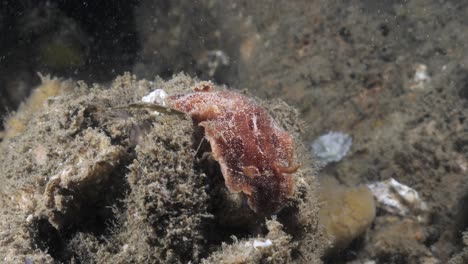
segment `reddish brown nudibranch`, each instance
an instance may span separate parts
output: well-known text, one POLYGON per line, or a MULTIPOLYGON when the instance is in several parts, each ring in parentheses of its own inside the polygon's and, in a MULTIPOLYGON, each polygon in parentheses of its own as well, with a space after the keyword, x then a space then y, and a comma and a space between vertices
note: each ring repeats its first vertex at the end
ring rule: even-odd
POLYGON ((214 159, 219 163, 227 188, 232 192, 236 193, 241 192, 246 196, 248 204, 255 212, 262 214, 273 214, 282 209, 294 190, 294 182, 293 175, 300 166, 294 162, 294 145, 293 138, 288 133, 281 129, 265 109, 257 104, 254 100, 235 92, 229 91, 214 91, 212 84, 208 82, 201 82, 194 89, 194 93, 182 95, 170 96, 168 102, 169 107, 189 114, 196 125, 204 128, 205 137, 210 144, 214 159))

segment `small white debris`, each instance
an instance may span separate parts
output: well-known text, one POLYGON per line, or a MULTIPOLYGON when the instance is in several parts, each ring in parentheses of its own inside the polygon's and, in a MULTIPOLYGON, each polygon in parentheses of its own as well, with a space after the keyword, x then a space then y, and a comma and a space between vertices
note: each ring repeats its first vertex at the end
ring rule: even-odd
POLYGON ((162 106, 166 106, 166 99, 168 95, 163 89, 156 89, 147 95, 143 97, 142 96, 142 101, 148 103, 152 103, 157 104, 162 106))
POLYGON ((396 180, 392 178, 385 181, 368 184, 368 187, 376 198, 380 206, 389 213, 396 214, 403 216, 407 216, 411 214, 416 215, 423 222, 423 214, 427 213, 428 209, 427 205, 420 197, 417 191, 396 181, 396 180))
POLYGON ((340 161, 348 152, 352 144, 352 140, 351 136, 341 132, 333 132, 333 131, 321 136, 312 143, 312 150, 315 157, 321 162, 325 165, 327 163, 340 161))
POLYGON ((461 156, 460 156, 455 159, 455 162, 463 172, 466 172, 468 168, 468 164, 466 160, 461 156))
POLYGON ((35 217, 31 214, 29 214, 26 219, 26 222, 30 223, 33 219, 35 217))
POLYGON ((122 251, 124 252, 128 251, 129 247, 129 245, 128 244, 124 244, 122 247, 122 251))
MULTIPOLYGON (((156 89, 150 93, 142 98, 142 101, 148 103, 150 103, 162 106, 166 106, 166 99, 168 95, 163 89, 156 89)), ((151 112, 155 115, 159 115, 160 113, 157 111, 156 111, 151 112)))
POLYGON ((272 241, 269 239, 268 239, 265 241, 254 240, 253 245, 253 247, 257 249, 258 248, 263 248, 270 247, 272 245, 272 241))
POLYGON ((415 73, 413 79, 410 84, 409 88, 412 90, 424 90, 431 79, 429 75, 427 70, 427 66, 423 64, 417 64, 415 67, 415 73))
POLYGON ((266 248, 272 246, 273 243, 272 242, 270 239, 268 239, 264 241, 256 240, 252 241, 254 242, 246 242, 245 245, 246 249, 248 247, 252 247, 256 249, 262 248, 266 248))
POLYGON ((48 160, 48 152, 46 148, 42 145, 37 145, 33 150, 32 148, 32 153, 34 157, 35 162, 39 165, 46 165, 48 160))

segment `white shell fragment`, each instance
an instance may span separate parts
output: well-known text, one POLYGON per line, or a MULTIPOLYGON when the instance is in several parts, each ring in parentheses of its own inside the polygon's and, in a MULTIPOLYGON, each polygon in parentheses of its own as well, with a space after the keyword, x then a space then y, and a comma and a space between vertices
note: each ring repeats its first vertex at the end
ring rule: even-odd
POLYGON ((142 101, 148 103, 152 103, 157 104, 162 106, 166 106, 166 99, 168 95, 163 89, 156 89, 150 93, 142 98, 142 101))
POLYGON ((345 156, 349 150, 352 144, 352 140, 351 136, 341 132, 333 132, 333 131, 321 136, 312 143, 312 150, 315 157, 325 164, 332 162, 336 162, 341 160, 345 156))
POLYGON ((411 214, 415 215, 419 218, 420 216, 428 211, 428 206, 420 197, 417 191, 407 186, 400 183, 394 179, 391 178, 385 181, 368 184, 369 188, 375 197, 380 207, 390 213, 402 216, 407 216, 411 214))
POLYGON ((424 90, 431 79, 429 74, 428 73, 427 66, 423 64, 417 64, 415 67, 415 71, 413 79, 410 84, 409 88, 412 90, 424 90))
POLYGON ((273 243, 272 242, 270 239, 268 239, 264 241, 256 240, 252 241, 254 242, 246 242, 245 245, 247 247, 251 247, 252 245, 255 249, 262 248, 266 248, 272 246, 273 243))
MULTIPOLYGON (((142 101, 146 103, 150 103, 159 105, 164 106, 166 106, 166 99, 168 95, 163 89, 156 89, 147 95, 142 97, 142 101)), ((157 111, 153 111, 154 116, 155 115, 159 115, 160 113, 157 111)))
POLYGON ((263 248, 270 247, 272 245, 272 241, 269 239, 268 239, 265 241, 254 240, 253 245, 254 248, 263 248))

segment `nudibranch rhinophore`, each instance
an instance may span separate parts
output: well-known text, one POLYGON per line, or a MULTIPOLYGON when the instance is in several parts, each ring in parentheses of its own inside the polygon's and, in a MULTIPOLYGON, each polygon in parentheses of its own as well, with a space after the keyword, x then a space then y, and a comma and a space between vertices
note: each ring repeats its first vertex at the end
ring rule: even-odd
POLYGON ((214 159, 219 163, 228 191, 236 193, 242 192, 246 196, 249 207, 259 214, 274 214, 283 208, 294 190, 294 183, 293 174, 298 170, 299 165, 294 163, 294 145, 293 138, 285 131, 279 127, 275 121, 265 109, 257 104, 254 100, 235 92, 229 91, 215 91, 211 82, 201 82, 194 87, 194 92, 189 94, 171 96, 167 99, 169 107, 189 114, 196 125, 204 128, 205 137, 210 144, 214 159))

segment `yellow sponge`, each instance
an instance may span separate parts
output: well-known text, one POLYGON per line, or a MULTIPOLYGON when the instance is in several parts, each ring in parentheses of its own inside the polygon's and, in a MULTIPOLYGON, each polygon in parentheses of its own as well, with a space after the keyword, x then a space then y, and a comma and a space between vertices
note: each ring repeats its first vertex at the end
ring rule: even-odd
POLYGON ((325 229, 326 233, 333 242, 333 246, 332 251, 338 251, 347 247, 354 239, 363 234, 373 221, 376 213, 376 205, 372 194, 367 186, 349 187, 342 186, 335 182, 329 181, 322 181, 322 187, 320 197, 322 204, 319 214, 319 220, 321 224, 325 229))

